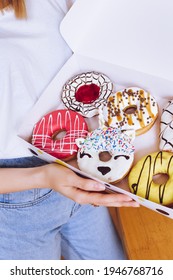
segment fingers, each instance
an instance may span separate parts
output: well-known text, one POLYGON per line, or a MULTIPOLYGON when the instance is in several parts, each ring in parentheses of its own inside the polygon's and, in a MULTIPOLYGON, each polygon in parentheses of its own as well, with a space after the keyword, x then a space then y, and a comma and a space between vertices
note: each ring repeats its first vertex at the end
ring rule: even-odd
MULTIPOLYGON (((138 203, 128 196, 123 194, 118 194, 99 193, 100 191, 104 191, 105 189, 105 185, 93 180, 80 178, 78 175, 76 179, 75 177, 75 186, 76 190, 75 191, 75 195, 74 199, 77 203, 82 204, 92 204, 96 206, 117 207, 137 207, 141 206, 138 203)), ((74 196, 74 191, 73 194, 74 196)))
POLYGON ((99 198, 97 194, 95 194, 97 195, 92 197, 92 202, 91 204, 102 206, 111 207, 139 207, 140 205, 135 201, 129 197, 123 194, 99 194, 99 198))
POLYGON ((91 204, 97 206, 116 207, 139 207, 139 204, 131 199, 131 198, 123 194, 109 194, 105 193, 93 192, 83 190, 75 188, 72 188, 71 190, 71 194, 68 193, 74 201, 80 204, 91 204))
POLYGON ((96 181, 90 179, 86 179, 82 178, 76 174, 72 171, 66 168, 61 168, 60 173, 58 176, 58 178, 61 174, 62 178, 62 184, 58 185, 58 186, 57 190, 64 195, 71 199, 80 204, 91 204, 100 206, 113 207, 139 207, 139 204, 132 199, 127 195, 116 193, 102 193, 105 189, 105 185, 96 181))
POLYGON ((138 202, 131 200, 133 201, 127 202, 119 202, 109 203, 109 205, 98 205, 100 206, 115 207, 132 207, 136 208, 140 207, 139 203, 136 203, 138 202))
MULTIPOLYGON (((67 187, 71 187, 72 186, 83 190, 90 191, 104 191, 105 189, 105 185, 91 179, 85 179, 81 177, 75 173, 71 170, 67 168, 62 166, 58 166, 59 174, 57 171, 56 173, 58 176, 59 182, 62 178, 62 184, 67 187)), ((53 167, 57 168, 57 165, 53 165, 53 167)))
POLYGON ((105 189, 105 185, 96 181, 89 179, 85 179, 79 177, 79 176, 75 176, 78 178, 75 178, 74 183, 73 183, 75 187, 86 191, 104 191, 105 189))

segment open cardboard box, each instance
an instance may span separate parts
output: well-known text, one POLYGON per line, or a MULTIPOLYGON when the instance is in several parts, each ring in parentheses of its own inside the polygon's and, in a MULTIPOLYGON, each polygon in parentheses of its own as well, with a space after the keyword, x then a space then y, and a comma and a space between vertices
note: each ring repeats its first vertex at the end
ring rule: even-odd
MULTIPOLYGON (((173 24, 173 18, 171 14, 173 10, 173 5, 172 0, 167 0, 163 2, 162 0, 130 0, 77 0, 61 23, 61 33, 73 52, 72 56, 54 78, 23 123, 19 132, 19 136, 24 140, 27 147, 35 155, 49 162, 54 162, 65 165, 81 175, 92 178, 94 178, 77 169, 73 163, 66 163, 38 149, 29 143, 34 125, 44 115, 56 109, 65 108, 61 100, 61 96, 62 88, 66 81, 75 75, 83 72, 92 71, 102 72, 108 76, 114 84, 114 91, 128 87, 135 86, 148 90, 155 98, 159 106, 159 116, 155 124, 149 131, 142 135, 136 137, 134 144, 136 149, 135 156, 135 163, 143 156, 159 150, 160 113, 169 99, 173 98, 173 58, 172 54, 173 44, 173 40, 170 35, 173 24)), ((127 185, 127 177, 115 186, 111 184, 105 184, 107 189, 116 192, 127 194, 142 205, 169 217, 173 219, 173 209, 160 205, 137 196, 129 192, 127 185)), ((91 119, 86 119, 91 131, 98 126, 98 116, 91 119)))

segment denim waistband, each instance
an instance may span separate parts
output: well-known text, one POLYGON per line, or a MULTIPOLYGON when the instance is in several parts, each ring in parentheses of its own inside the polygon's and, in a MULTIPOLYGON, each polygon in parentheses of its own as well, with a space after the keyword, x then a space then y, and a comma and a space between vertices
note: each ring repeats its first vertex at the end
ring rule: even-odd
MULTIPOLYGON (((0 203, 25 203, 30 201, 34 201, 40 198, 52 190, 50 188, 40 189, 35 186, 35 188, 31 190, 26 190, 21 192, 17 192, 2 194, 0 194, 0 203)), ((0 159, 0 168, 26 168, 42 166, 47 164, 48 163, 34 156, 31 157, 16 158, 10 159, 0 159)))
POLYGON ((9 159, 0 159, 0 168, 12 168, 10 167, 21 168, 34 167, 41 166, 47 164, 47 162, 34 156, 32 156, 30 157, 15 158, 9 159))

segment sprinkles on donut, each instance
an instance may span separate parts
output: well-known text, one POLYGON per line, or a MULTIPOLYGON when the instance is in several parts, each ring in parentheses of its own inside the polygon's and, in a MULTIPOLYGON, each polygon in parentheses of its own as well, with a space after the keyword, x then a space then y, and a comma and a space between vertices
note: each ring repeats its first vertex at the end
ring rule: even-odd
POLYGON ((129 170, 133 162, 134 156, 134 147, 132 144, 134 137, 135 132, 133 131, 123 132, 118 129, 111 128, 103 129, 99 128, 89 133, 85 139, 77 139, 76 141, 79 147, 77 158, 78 165, 81 170, 93 176, 106 182, 116 182, 120 180, 125 177, 129 170))

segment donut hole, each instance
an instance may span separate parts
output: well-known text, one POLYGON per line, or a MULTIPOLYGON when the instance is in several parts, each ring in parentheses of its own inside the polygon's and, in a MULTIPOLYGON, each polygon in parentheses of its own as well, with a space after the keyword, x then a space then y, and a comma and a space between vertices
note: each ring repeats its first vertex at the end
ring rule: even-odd
POLYGON ((112 157, 112 155, 107 151, 102 151, 104 152, 100 152, 99 155, 99 160, 103 162, 108 162, 112 157))
POLYGON ((162 185, 166 184, 169 179, 169 175, 166 173, 159 173, 154 175, 153 176, 153 182, 158 185, 162 185))
POLYGON ((135 105, 129 105, 131 106, 126 106, 128 107, 124 108, 124 110, 123 110, 125 114, 129 115, 130 113, 130 115, 135 114, 135 113, 137 110, 137 106, 135 105))
POLYGON ((93 102, 99 98, 100 87, 95 84, 91 83, 92 84, 84 85, 80 86, 75 93, 75 97, 78 102, 81 102, 85 104, 89 104, 93 102))
POLYGON ((67 132, 65 129, 61 129, 63 130, 60 130, 54 133, 52 136, 53 141, 60 140, 64 138, 67 132))

